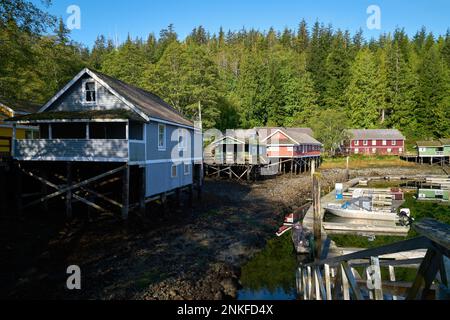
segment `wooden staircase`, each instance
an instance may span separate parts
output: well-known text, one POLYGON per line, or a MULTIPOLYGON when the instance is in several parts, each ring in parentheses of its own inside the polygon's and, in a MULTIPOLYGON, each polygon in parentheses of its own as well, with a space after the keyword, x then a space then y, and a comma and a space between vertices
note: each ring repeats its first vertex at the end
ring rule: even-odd
POLYGON ((420 235, 419 237, 376 248, 364 250, 341 256, 329 258, 328 253, 331 241, 327 239, 323 244, 321 257, 316 262, 304 264, 299 266, 296 277, 298 296, 303 300, 412 300, 421 299, 446 300, 450 299, 448 283, 450 268, 449 252, 450 244, 450 226, 431 219, 425 219, 412 226, 420 235), (400 282, 395 280, 395 271, 397 267, 418 268, 415 280, 411 283, 400 282), (421 249, 426 249, 425 258, 395 259, 387 259, 382 256, 406 252, 421 249), (382 281, 381 268, 387 268, 389 272, 389 281, 382 281))

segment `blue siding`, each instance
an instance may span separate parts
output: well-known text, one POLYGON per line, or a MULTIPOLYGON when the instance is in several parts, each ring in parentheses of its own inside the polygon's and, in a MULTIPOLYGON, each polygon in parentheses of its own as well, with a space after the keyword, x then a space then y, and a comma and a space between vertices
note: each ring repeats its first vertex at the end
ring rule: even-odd
POLYGON ((178 143, 179 134, 178 131, 179 127, 166 124, 166 147, 164 151, 158 150, 158 123, 154 122, 150 122, 147 126, 147 160, 153 162, 146 165, 147 170, 146 174, 147 178, 147 197, 155 195, 189 185, 193 183, 193 152, 193 130, 181 128, 185 133, 187 139, 186 144, 186 150, 179 150, 178 143), (177 177, 171 177, 173 164, 177 164, 177 177), (189 164, 189 174, 185 175, 184 168, 184 163, 189 164))
POLYGON ((48 111, 77 111, 90 109, 91 110, 100 110, 123 109, 129 109, 129 107, 99 83, 97 81, 97 100, 95 104, 83 104, 83 95, 82 84, 85 79, 91 79, 87 74, 81 78, 68 90, 51 105, 48 111))

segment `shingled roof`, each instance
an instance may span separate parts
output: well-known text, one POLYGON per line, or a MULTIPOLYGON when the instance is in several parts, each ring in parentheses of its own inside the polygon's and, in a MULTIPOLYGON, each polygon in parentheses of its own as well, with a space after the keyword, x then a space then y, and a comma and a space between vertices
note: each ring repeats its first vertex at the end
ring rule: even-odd
POLYGON ((149 116, 155 118, 190 126, 193 126, 193 122, 187 119, 178 111, 155 94, 145 90, 126 83, 114 78, 99 72, 90 70, 106 83, 119 94, 149 116))
POLYGON ((312 129, 308 128, 294 128, 274 127, 257 127, 254 129, 258 132, 260 139, 264 139, 268 137, 270 135, 274 133, 278 130, 280 130, 288 134, 289 135, 293 135, 301 133, 308 135, 313 138, 313 133, 312 129))
POLYGON ((135 113, 147 121, 152 119, 170 122, 177 124, 193 127, 193 122, 189 120, 181 113, 158 96, 150 92, 109 76, 102 73, 85 68, 81 71, 63 88, 38 111, 43 113, 68 90, 80 79, 87 74, 102 85, 121 100, 135 113))
POLYGON ((398 129, 351 129, 347 131, 351 134, 352 139, 359 140, 405 140, 405 138, 398 129))
POLYGON ((20 100, 13 100, 2 97, 0 97, 0 106, 2 106, 11 109, 14 113, 14 115, 21 114, 25 114, 34 113, 36 112, 40 109, 41 105, 40 104, 28 101, 20 100))

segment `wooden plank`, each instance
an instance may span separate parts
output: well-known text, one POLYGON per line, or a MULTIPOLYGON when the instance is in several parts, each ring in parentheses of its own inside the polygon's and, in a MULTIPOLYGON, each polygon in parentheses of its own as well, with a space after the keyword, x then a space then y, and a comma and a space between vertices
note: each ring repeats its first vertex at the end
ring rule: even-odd
POLYGON ((340 269, 340 273, 342 280, 342 285, 343 299, 346 300, 350 300, 349 282, 344 269, 343 265, 341 264, 339 268, 340 269))
POLYGON ((372 272, 369 276, 369 272, 367 275, 368 275, 368 280, 370 277, 373 281, 372 282, 373 288, 374 289, 370 288, 369 289, 373 290, 375 300, 383 300, 384 298, 382 289, 382 285, 381 272, 379 264, 379 258, 377 257, 371 257, 371 270, 372 272))
POLYGON ((320 256, 320 260, 323 260, 327 258, 328 256, 329 251, 331 242, 331 239, 327 237, 323 244, 322 251, 320 256))
POLYGON ((326 298, 327 300, 331 300, 332 299, 331 290, 330 270, 330 266, 327 264, 325 264, 324 267, 325 284, 326 292, 326 298))
POLYGON ((406 300, 413 300, 417 299, 418 294, 421 287, 424 285, 425 281, 425 275, 428 268, 437 254, 435 250, 431 249, 429 249, 422 263, 419 268, 417 275, 406 297, 406 300))
POLYGON ((363 300, 363 299, 359 286, 358 286, 353 274, 353 273, 349 266, 347 262, 342 262, 342 264, 341 264, 351 289, 357 301, 358 300, 363 300))
POLYGON ((321 297, 320 301, 321 300, 328 300, 327 295, 327 293, 324 284, 322 275, 319 267, 316 267, 315 270, 316 270, 317 284, 319 293, 321 297))
POLYGON ((340 262, 352 260, 369 258, 372 256, 377 256, 395 253, 400 252, 426 248, 430 247, 431 243, 430 240, 425 237, 419 237, 417 238, 409 239, 391 244, 370 249, 356 252, 346 255, 330 258, 325 259, 318 262, 320 264, 326 264, 335 265, 340 263, 340 262))
POLYGON ((123 178, 122 187, 122 219, 126 220, 127 218, 128 220, 129 206, 129 200, 130 184, 129 186, 130 180, 130 168, 127 164, 123 169, 123 173, 122 180, 123 178))
MULTIPOLYGON (((72 217, 72 189, 68 189, 66 195, 66 217, 69 219, 73 218, 72 217)), ((67 182, 67 186, 70 187, 72 186, 72 166, 71 162, 67 162, 66 165, 67 174, 66 178, 67 182)))
POLYGON ((420 234, 430 239, 450 251, 450 226, 433 219, 425 218, 418 222, 413 224, 413 228, 420 234))
POLYGON ((321 250, 322 246, 321 244, 322 222, 321 199, 321 190, 320 185, 319 174, 313 174, 313 185, 312 189, 313 205, 313 212, 314 222, 313 229, 315 246, 315 250, 314 255, 316 259, 320 259, 321 250))
POLYGON ((67 187, 59 188, 59 190, 51 194, 30 203, 23 207, 27 207, 35 205, 53 198, 65 193, 69 190, 73 190, 84 186, 103 178, 124 170, 124 166, 121 166, 121 167, 114 169, 94 177, 72 185, 71 187, 67 187))

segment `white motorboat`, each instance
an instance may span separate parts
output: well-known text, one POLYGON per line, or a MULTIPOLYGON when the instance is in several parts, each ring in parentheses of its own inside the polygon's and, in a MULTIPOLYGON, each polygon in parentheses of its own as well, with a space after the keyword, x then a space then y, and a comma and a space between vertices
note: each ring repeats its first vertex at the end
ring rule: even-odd
POLYGON ((346 204, 342 205, 338 204, 329 204, 325 207, 327 211, 337 216, 345 218, 357 219, 374 220, 392 221, 396 222, 401 218, 395 212, 379 211, 374 211, 368 210, 364 208, 359 208, 355 206, 347 206, 346 204))

